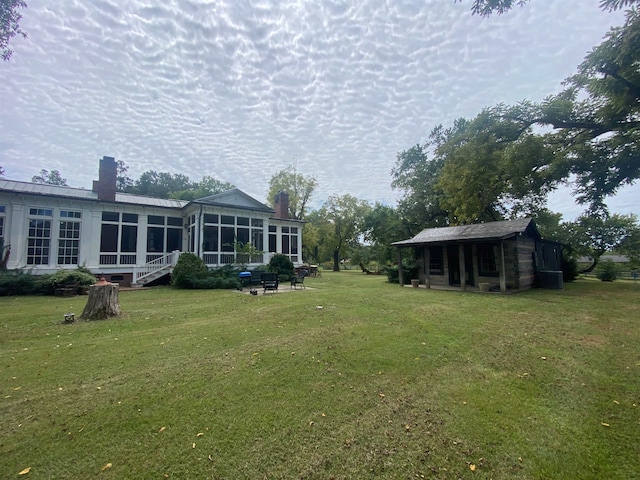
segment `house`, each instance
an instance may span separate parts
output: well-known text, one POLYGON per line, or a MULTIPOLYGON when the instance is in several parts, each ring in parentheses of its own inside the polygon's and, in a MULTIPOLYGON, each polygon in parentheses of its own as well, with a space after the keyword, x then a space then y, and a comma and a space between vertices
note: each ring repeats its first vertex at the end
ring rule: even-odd
POLYGON ((104 157, 99 163, 99 175, 91 190, 22 182, 0 179, 0 240, 11 248, 7 269, 23 268, 36 273, 52 273, 59 269, 71 269, 84 265, 95 274, 125 286, 147 284, 170 272, 180 252, 193 252, 212 268, 242 262, 250 267, 268 263, 272 255, 278 253, 287 255, 296 266, 301 264, 303 221, 288 219, 288 194, 279 192, 273 209, 237 189, 191 201, 153 198, 116 192, 116 163, 113 157, 104 157), (240 259, 235 247, 237 243, 250 243, 263 253, 240 259))
MULTIPOLYGON (((418 264, 419 276, 419 283, 428 287, 458 288, 463 291, 482 287, 503 292, 524 290, 538 285, 553 288, 562 288, 561 255, 561 245, 556 242, 542 239, 532 219, 527 218, 511 221, 501 221, 470 225, 426 229, 410 239, 393 243, 398 249, 398 262, 402 263, 402 249, 412 248, 418 264)), ((403 285, 408 279, 402 278, 402 269, 400 269, 400 284, 403 285)))

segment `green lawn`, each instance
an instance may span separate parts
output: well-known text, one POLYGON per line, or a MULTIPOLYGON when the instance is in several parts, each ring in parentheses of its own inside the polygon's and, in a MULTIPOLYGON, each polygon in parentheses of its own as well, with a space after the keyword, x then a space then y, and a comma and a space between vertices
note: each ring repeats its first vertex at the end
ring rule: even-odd
POLYGON ((387 284, 384 277, 325 272, 322 278, 305 279, 306 290, 255 297, 231 291, 180 291, 164 288, 119 293, 124 316, 109 321, 62 324, 65 312, 81 313, 87 298, 19 297, 0 298, 0 478, 17 478, 23 469, 31 468, 23 478, 240 479, 281 478, 327 479, 420 478, 619 479, 640 478, 640 283, 581 280, 561 291, 537 290, 508 296, 413 289, 387 284))

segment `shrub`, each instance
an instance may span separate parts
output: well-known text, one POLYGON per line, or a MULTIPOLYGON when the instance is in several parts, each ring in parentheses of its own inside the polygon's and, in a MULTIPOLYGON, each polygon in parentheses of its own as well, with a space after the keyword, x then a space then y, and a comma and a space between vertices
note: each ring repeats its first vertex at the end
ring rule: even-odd
MULTIPOLYGON (((414 264, 403 263, 402 267, 403 275, 403 279, 405 283, 409 283, 412 278, 418 278, 418 266, 414 264)), ((383 266, 382 268, 383 272, 387 275, 388 283, 399 283, 399 271, 397 265, 392 265, 390 266, 383 266)))
POLYGON ((208 274, 208 268, 202 259, 193 253, 181 253, 171 275, 171 281, 172 285, 178 288, 195 288, 194 285, 200 280, 204 279, 208 274))
POLYGON ((578 276, 578 266, 577 261, 574 257, 570 256, 564 256, 563 254, 561 267, 563 274, 563 282, 571 282, 575 280, 578 276))
POLYGON ((52 275, 40 275, 36 277, 36 285, 38 293, 46 295, 54 295, 56 290, 60 288, 73 288, 76 290, 72 293, 81 294, 84 288, 94 284, 96 280, 95 276, 86 269, 82 270, 80 269, 72 270, 60 270, 52 275))
POLYGON ((231 265, 226 265, 220 268, 210 271, 207 267, 203 260, 196 255, 191 253, 183 253, 179 258, 177 263, 172 273, 172 285, 177 288, 192 289, 231 289, 239 287, 238 270, 231 265))
POLYGON ((268 266, 268 270, 279 275, 281 281, 287 281, 294 273, 294 266, 288 256, 281 254, 276 254, 272 256, 268 266))
POLYGON ((21 295, 31 295, 35 293, 36 289, 36 278, 32 275, 28 273, 25 273, 19 270, 0 271, 0 296, 21 295))
POLYGON ((610 260, 605 260, 600 263, 596 268, 596 275, 601 281, 612 282, 617 279, 618 272, 618 268, 614 262, 610 260))
POLYGON ((54 295, 57 288, 75 288, 74 293, 78 294, 82 293, 83 289, 95 283, 95 276, 86 269, 79 269, 73 270, 60 270, 54 274, 49 274, 35 275, 19 270, 4 271, 0 273, 0 296, 17 295, 54 295))

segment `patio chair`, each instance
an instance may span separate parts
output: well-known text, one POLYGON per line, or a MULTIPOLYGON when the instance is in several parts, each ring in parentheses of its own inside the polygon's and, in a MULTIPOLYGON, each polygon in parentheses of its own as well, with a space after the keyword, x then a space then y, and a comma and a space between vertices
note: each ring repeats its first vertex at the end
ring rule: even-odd
POLYGON ((290 280, 292 288, 297 289, 297 286, 301 284, 302 288, 306 288, 304 284, 304 279, 307 274, 306 270, 302 270, 296 275, 292 276, 290 280))

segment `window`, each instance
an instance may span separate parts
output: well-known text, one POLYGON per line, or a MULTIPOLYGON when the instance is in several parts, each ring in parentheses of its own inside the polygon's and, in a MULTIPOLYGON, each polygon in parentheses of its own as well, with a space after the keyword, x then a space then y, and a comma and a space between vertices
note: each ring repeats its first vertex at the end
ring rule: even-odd
POLYGON ((164 252, 164 237, 165 229, 161 227, 147 227, 147 252, 164 252))
POLYGON ((227 252, 234 252, 235 232, 235 227, 221 227, 221 235, 222 251, 227 252))
POLYGON ((77 211, 73 211, 61 210, 60 213, 60 217, 63 218, 73 218, 80 219, 81 217, 81 212, 77 211))
POLYGON ((116 224, 102 224, 100 247, 100 252, 117 252, 118 248, 118 232, 119 226, 116 224))
MULTIPOLYGON (((39 219, 30 219, 29 223, 27 257, 27 265, 49 265, 49 260, 51 233, 51 220, 39 219)), ((30 209, 32 211, 37 209, 30 209)), ((39 215, 37 212, 35 215, 39 215)))
POLYGON ((237 225, 248 226, 249 226, 250 219, 247 217, 237 217, 237 225))
POLYGON ((223 215, 221 217, 221 223, 227 225, 235 225, 235 216, 223 215))
POLYGON ((219 222, 219 218, 217 214, 205 214, 204 217, 204 222, 207 223, 218 224, 219 222))
POLYGON ((136 264, 137 241, 138 219, 138 214, 111 212, 102 212, 102 219, 100 243, 100 253, 113 253, 113 255, 100 255, 100 264, 136 264), (127 255, 115 255, 119 252, 127 255))
POLYGON ((182 250, 182 229, 172 228, 167 228, 167 251, 171 252, 175 250, 182 250))
POLYGON ((121 240, 121 252, 136 252, 137 240, 137 226, 133 225, 122 225, 121 240))
POLYGON ((479 276, 500 276, 496 264, 497 252, 498 246, 494 244, 485 244, 483 245, 478 245, 477 249, 478 269, 479 276))
POLYGON ((5 207, 4 205, 0 205, 0 239, 1 241, 4 237, 4 219, 5 219, 4 215, 5 211, 5 207))
POLYGON ((270 254, 271 253, 276 253, 277 251, 277 227, 275 226, 269 226, 269 245, 268 245, 270 254))
POLYGON ((163 216, 149 215, 148 218, 148 224, 160 225, 164 225, 165 223, 165 217, 163 216))
POLYGON ((182 227, 183 225, 183 221, 181 217, 167 217, 167 225, 172 226, 182 227))
POLYGON ((52 217, 53 215, 53 210, 51 209, 35 208, 30 208, 30 212, 29 212, 31 216, 41 216, 52 217))
POLYGON ((244 245, 245 244, 249 242, 250 232, 249 228, 238 228, 237 231, 237 242, 238 242, 244 245))
POLYGON ((204 229, 203 247, 204 251, 209 252, 217 252, 219 247, 218 242, 218 226, 205 226, 204 229))
POLYGON ((443 246, 434 246, 430 248, 430 255, 429 270, 430 274, 440 275, 444 274, 444 269, 443 246))
MULTIPOLYGON (((58 244, 58 248, 57 263, 60 265, 78 265, 80 230, 80 222, 72 221, 60 221, 60 226, 58 244)), ((72 217, 76 219, 80 217, 72 217)))

